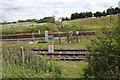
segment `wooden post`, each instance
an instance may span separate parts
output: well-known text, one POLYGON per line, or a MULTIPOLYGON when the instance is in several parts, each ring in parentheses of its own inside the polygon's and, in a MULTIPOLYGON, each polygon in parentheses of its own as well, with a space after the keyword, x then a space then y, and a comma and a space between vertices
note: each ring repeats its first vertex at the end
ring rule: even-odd
POLYGON ((22 46, 21 48, 21 51, 22 61, 24 65, 25 59, 24 50, 22 46))
POLYGON ((41 40, 40 30, 38 30, 38 34, 39 34, 41 40))
POLYGON ((82 29, 81 31, 81 42, 82 40, 82 29))
POLYGON ((35 37, 33 32, 32 35, 33 41, 35 41, 35 37))
POLYGON ((73 32, 74 36, 75 41, 76 40, 76 36, 77 36, 75 32, 73 32))
POLYGON ((59 33, 59 42, 61 45, 61 37, 59 33))
POLYGON ((67 36, 68 44, 69 42, 69 38, 70 40, 69 35, 69 31, 67 36))

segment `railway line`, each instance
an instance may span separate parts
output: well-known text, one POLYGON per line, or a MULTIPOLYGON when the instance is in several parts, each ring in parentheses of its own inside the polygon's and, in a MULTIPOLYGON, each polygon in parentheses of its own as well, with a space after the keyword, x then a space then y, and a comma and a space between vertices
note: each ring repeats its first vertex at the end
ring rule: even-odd
POLYGON ((50 53, 49 53, 47 48, 40 48, 42 47, 36 48, 30 48, 26 49, 28 48, 23 48, 23 51, 21 48, 15 47, 10 47, 12 48, 8 47, 1 47, 1 48, 3 52, 4 53, 2 54, 7 54, 5 53, 4 52, 7 52, 8 55, 8 53, 12 54, 12 53, 15 54, 20 54, 23 55, 21 54, 26 53, 26 51, 34 56, 39 56, 41 58, 51 59, 64 60, 71 60, 76 61, 83 60, 87 57, 86 56, 95 54, 91 51, 86 49, 54 49, 54 52, 50 53), (15 53, 14 52, 14 50, 17 50, 17 52, 15 53))
MULTIPOLYGON (((34 35, 31 33, 23 33, 25 34, 21 34, 7 35, 0 35, 0 39, 16 39, 27 38, 31 38, 35 37, 36 38, 45 37, 45 34, 41 34, 35 33, 34 35)), ((53 35, 55 37, 60 37, 58 36, 64 37, 69 36, 69 33, 67 32, 53 32, 55 33, 50 33, 47 35, 53 35)), ((80 32, 79 31, 78 36, 83 36, 94 35, 98 34, 95 32, 80 32)), ((112 32, 110 31, 105 31, 107 32, 103 32, 101 33, 106 33, 110 34, 112 32)), ((76 32, 73 32, 73 36, 76 36, 76 32)))
POLYGON ((77 49, 55 49, 53 53, 48 53, 48 49, 42 48, 33 48, 32 51, 32 53, 36 55, 36 56, 40 56, 41 58, 46 57, 48 59, 54 59, 67 60, 72 60, 76 61, 77 60, 81 60, 86 59, 84 58, 88 55, 92 55, 93 53, 89 50, 81 49, 83 50, 77 49))
MULTIPOLYGON (((36 38, 45 37, 45 34, 36 34, 32 35, 32 33, 26 33, 28 34, 23 34, 9 35, 0 35, 0 39, 15 39, 28 38, 33 38, 33 36, 36 38)), ((64 32, 60 33, 62 32, 59 33, 59 32, 55 33, 49 33, 49 35, 53 35, 55 37, 60 37, 58 36, 64 37, 69 35, 69 33, 64 32)), ((82 36, 91 35, 95 35, 95 32, 81 32, 77 35, 81 36, 82 34, 82 36)), ((73 36, 75 36, 75 33, 73 33, 73 36)))

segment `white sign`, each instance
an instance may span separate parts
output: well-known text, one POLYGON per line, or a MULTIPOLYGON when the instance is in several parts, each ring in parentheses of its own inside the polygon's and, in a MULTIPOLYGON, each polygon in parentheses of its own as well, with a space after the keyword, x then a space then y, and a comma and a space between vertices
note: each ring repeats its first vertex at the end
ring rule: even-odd
POLYGON ((49 46, 48 44, 48 53, 53 53, 54 51, 54 45, 50 44, 49 46))
POLYGON ((79 31, 76 31, 76 34, 79 34, 79 31))

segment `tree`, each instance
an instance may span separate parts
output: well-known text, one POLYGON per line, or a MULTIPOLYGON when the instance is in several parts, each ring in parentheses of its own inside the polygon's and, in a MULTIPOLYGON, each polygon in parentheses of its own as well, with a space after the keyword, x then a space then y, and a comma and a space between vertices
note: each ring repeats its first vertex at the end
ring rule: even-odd
POLYGON ((107 15, 105 11, 103 11, 102 16, 106 16, 107 15))
POLYGON ((38 20, 36 19, 28 19, 24 21, 28 22, 36 22, 38 20))
POLYGON ((81 17, 82 18, 86 18, 87 16, 85 12, 81 12, 83 13, 80 13, 81 17))
POLYGON ((18 20, 18 22, 25 22, 25 20, 18 20))
POLYGON ((79 15, 76 11, 76 13, 71 14, 71 20, 77 19, 81 17, 79 15))
POLYGON ((107 15, 115 14, 115 9, 114 8, 111 8, 107 9, 107 15))
POLYGON ((92 12, 86 12, 86 17, 92 17, 92 12))
POLYGON ((115 10, 115 14, 119 14, 120 12, 120 8, 116 7, 115 10))
POLYGON ((102 15, 102 13, 98 11, 95 13, 94 12, 94 17, 101 17, 102 15))
POLYGON ((61 20, 64 21, 69 21, 70 19, 71 18, 65 17, 66 18, 62 17, 61 20))
POLYGON ((120 60, 120 25, 119 25, 112 31, 111 35, 106 34, 108 33, 102 35, 96 38, 98 39, 94 40, 96 39, 92 40, 91 45, 93 46, 89 46, 88 50, 89 49, 93 52, 91 53, 95 53, 92 55, 87 57, 87 61, 89 65, 88 66, 85 70, 85 72, 84 77, 87 78, 118 78, 118 80, 120 79, 120 62, 119 64, 120 60))
POLYGON ((35 21, 38 23, 43 23, 47 22, 54 23, 55 22, 55 18, 53 17, 43 17, 45 18, 35 21))

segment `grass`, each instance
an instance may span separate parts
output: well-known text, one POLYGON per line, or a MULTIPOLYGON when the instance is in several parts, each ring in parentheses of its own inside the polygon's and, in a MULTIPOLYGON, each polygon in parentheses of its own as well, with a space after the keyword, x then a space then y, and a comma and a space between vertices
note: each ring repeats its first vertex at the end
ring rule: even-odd
POLYGON ((84 73, 84 68, 89 64, 83 61, 76 61, 78 62, 70 61, 60 61, 59 63, 62 67, 62 69, 65 74, 62 76, 65 78, 82 78, 82 77, 84 73))
POLYGON ((116 26, 118 23, 118 15, 112 15, 111 22, 110 24, 110 16, 97 18, 90 18, 82 19, 67 21, 65 21, 61 24, 63 25, 59 25, 48 23, 44 24, 32 23, 21 23, 7 24, 3 25, 2 32, 3 36, 5 34, 9 35, 7 34, 13 34, 26 33, 30 33, 35 32, 33 33, 38 33, 38 30, 40 30, 42 34, 45 30, 48 30, 50 32, 61 32, 76 31, 96 31, 100 30, 104 28, 107 28, 108 30, 112 30, 112 25, 113 27, 116 26))
POLYGON ((4 27, 2 28, 2 32, 3 36, 5 34, 9 35, 7 34, 15 34, 26 33, 30 33, 35 32, 33 33, 38 33, 38 29, 39 31, 40 29, 41 33, 44 33, 45 30, 48 30, 50 32, 57 32, 58 30, 57 26, 54 24, 47 23, 49 24, 39 25, 27 26, 23 26, 11 27, 7 26, 9 27, 4 27))
MULTIPOLYGON (((3 78, 44 78, 49 76, 51 75, 47 73, 41 74, 43 73, 36 73, 36 71, 32 69, 26 68, 21 66, 15 65, 3 65, 3 78)), ((60 65, 62 69, 62 71, 63 73, 61 78, 81 78, 82 77, 84 73, 83 69, 88 65, 86 62, 82 61, 75 62, 73 61, 57 61, 56 63, 60 65)))
POLYGON ((3 54, 3 78, 57 78, 62 77, 62 75, 61 66, 59 65, 54 61, 47 61, 45 57, 44 59, 39 57, 40 56, 36 56, 33 54, 32 53, 30 49, 26 48, 24 52, 24 63, 23 61, 23 57, 22 59, 20 48, 3 48, 2 52, 3 54))
MULTIPOLYGON (((62 45, 61 43, 60 45, 58 41, 52 41, 52 44, 54 44, 55 48, 59 48, 68 49, 85 49, 86 45, 88 45, 90 43, 90 39, 92 38, 85 38, 87 39, 83 38, 85 39, 80 39, 78 43, 74 42, 75 43, 69 43, 66 41, 62 41, 62 45)), ((6 43, 2 43, 2 47, 22 47, 20 46, 25 47, 31 47, 29 48, 38 47, 42 47, 46 48, 49 46, 47 45, 51 43, 50 42, 48 43, 44 43, 30 42, 4 42, 6 43)))
POLYGON ((23 64, 22 59, 19 54, 20 54, 20 50, 17 49, 19 48, 9 48, 9 51, 6 47, 4 50, 3 48, 3 75, 2 73, 3 78, 82 78, 82 77, 84 73, 84 69, 88 64, 86 62, 82 61, 76 61, 78 62, 70 61, 62 61, 56 60, 58 61, 52 60, 49 61, 44 58, 44 59, 39 58, 39 56, 30 55, 32 54, 29 49, 29 52, 26 47, 25 52, 25 61, 23 64))
POLYGON ((81 29, 85 31, 93 31, 100 30, 100 29, 105 27, 109 29, 111 29, 113 25, 114 27, 117 23, 118 25, 118 15, 112 15, 111 20, 111 24, 110 21, 110 16, 97 18, 91 18, 81 19, 68 21, 64 21, 63 24, 64 25, 71 25, 79 27, 79 29, 81 29))

